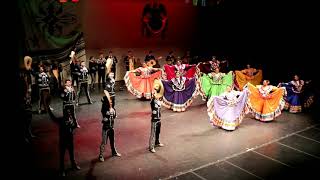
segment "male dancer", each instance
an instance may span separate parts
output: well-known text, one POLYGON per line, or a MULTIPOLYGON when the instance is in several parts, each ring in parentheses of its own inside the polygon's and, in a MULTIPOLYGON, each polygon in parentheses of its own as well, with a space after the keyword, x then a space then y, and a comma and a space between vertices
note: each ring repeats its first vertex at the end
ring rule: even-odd
POLYGON ((135 59, 131 50, 129 50, 127 56, 126 55, 124 59, 126 70, 127 71, 129 71, 134 69, 135 59))
POLYGON ((74 88, 73 88, 71 80, 67 79, 65 82, 65 87, 64 91, 62 95, 63 101, 63 113, 67 115, 69 111, 71 114, 71 116, 74 122, 75 125, 76 123, 76 127, 80 128, 80 127, 75 116, 75 104, 76 96, 74 88))
POLYGON ((109 93, 111 100, 113 110, 115 107, 115 84, 114 73, 112 72, 111 71, 108 75, 108 77, 106 81, 105 90, 103 91, 107 91, 109 93))
POLYGON ((117 58, 115 57, 117 56, 114 56, 112 51, 109 51, 109 55, 104 59, 106 59, 110 58, 112 61, 112 65, 111 70, 114 74, 115 76, 116 74, 116 65, 118 62, 117 58))
POLYGON ((107 62, 105 58, 104 58, 102 53, 101 53, 97 62, 98 66, 98 87, 101 88, 101 82, 104 89, 105 82, 106 70, 105 71, 106 66, 106 62, 107 62))
MULTIPOLYGON (((59 118, 54 115, 50 109, 48 110, 49 114, 52 120, 59 124, 59 142, 60 162, 60 174, 61 176, 65 176, 64 158, 65 152, 67 149, 69 151, 69 155, 73 170, 80 170, 80 168, 77 164, 75 160, 74 153, 74 142, 73 138, 74 130, 77 126, 74 122, 73 118, 74 116, 74 112, 72 112, 72 109, 64 109, 63 116, 64 117, 59 117, 59 118)), ((69 79, 69 81, 71 87, 71 83, 69 79)))
POLYGON ((79 67, 80 69, 79 64, 79 62, 75 55, 75 51, 71 51, 71 53, 69 57, 71 58, 70 61, 71 76, 72 82, 72 86, 74 86, 75 81, 78 88, 79 86, 78 77, 79 67))
POLYGON ((79 85, 77 91, 77 101, 76 106, 78 106, 80 98, 81 90, 84 88, 85 93, 89 104, 92 104, 91 98, 89 92, 88 77, 89 73, 88 69, 87 69, 84 61, 81 61, 81 63, 78 76, 79 80, 79 85))
POLYGON ((91 87, 90 87, 93 91, 94 89, 94 84, 96 81, 96 76, 98 67, 97 66, 97 60, 93 57, 95 56, 90 56, 89 61, 89 70, 91 77, 91 87))
POLYGON ((155 146, 161 147, 164 146, 161 142, 160 144, 159 138, 161 126, 161 103, 163 96, 164 92, 164 88, 160 80, 156 79, 155 78, 153 89, 154 87, 153 95, 152 93, 152 98, 150 103, 152 112, 151 119, 151 132, 149 142, 149 150, 153 153, 155 153, 155 146))
POLYGON ((111 152, 112 150, 112 156, 116 156, 120 157, 122 155, 118 153, 115 147, 114 128, 113 128, 115 116, 115 110, 112 108, 113 104, 111 103, 111 99, 109 94, 106 90, 105 92, 105 94, 101 100, 102 102, 102 106, 101 111, 103 119, 102 122, 103 125, 102 130, 102 141, 100 147, 99 159, 102 163, 104 161, 104 157, 103 155, 108 138, 109 138, 110 142, 111 152))
POLYGON ((39 91, 38 111, 39 115, 42 111, 42 105, 43 105, 46 112, 48 112, 49 107, 52 110, 50 106, 50 93, 49 78, 48 74, 45 71, 45 70, 44 66, 40 66, 40 71, 37 76, 37 79, 39 91))

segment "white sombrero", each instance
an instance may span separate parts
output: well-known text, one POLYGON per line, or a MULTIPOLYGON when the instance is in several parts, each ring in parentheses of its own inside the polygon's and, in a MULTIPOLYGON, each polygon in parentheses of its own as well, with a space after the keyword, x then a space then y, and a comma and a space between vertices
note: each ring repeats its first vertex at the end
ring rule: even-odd
POLYGON ((29 56, 25 56, 24 59, 24 65, 27 70, 31 69, 32 63, 32 58, 29 56))
POLYGON ((71 51, 71 53, 69 57, 73 58, 75 55, 75 51, 71 51))
POLYGON ((156 79, 155 79, 153 83, 153 91, 154 89, 153 93, 154 97, 156 97, 158 99, 162 98, 164 94, 164 87, 161 81, 162 80, 156 79))

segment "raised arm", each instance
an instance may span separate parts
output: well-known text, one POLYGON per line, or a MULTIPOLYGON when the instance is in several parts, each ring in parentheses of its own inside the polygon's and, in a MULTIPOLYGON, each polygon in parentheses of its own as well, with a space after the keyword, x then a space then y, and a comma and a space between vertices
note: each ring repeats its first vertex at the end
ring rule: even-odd
POLYGON ((152 68, 152 71, 161 71, 163 69, 159 68, 152 68))

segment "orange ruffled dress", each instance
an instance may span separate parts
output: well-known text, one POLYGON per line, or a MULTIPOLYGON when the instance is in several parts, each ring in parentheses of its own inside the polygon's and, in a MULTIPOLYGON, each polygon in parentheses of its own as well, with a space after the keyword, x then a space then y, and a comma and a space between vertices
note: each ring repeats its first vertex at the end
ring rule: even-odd
POLYGON ((235 86, 237 89, 242 91, 244 86, 248 83, 250 83, 254 85, 259 85, 261 82, 263 77, 262 72, 262 70, 257 70, 253 68, 249 68, 251 69, 247 69, 240 71, 235 71, 235 86))
POLYGON ((138 98, 142 98, 143 97, 147 99, 151 99, 151 97, 153 86, 154 79, 160 79, 161 75, 162 75, 162 71, 155 71, 155 69, 151 67, 145 67, 147 68, 140 67, 133 71, 127 71, 124 78, 126 86, 129 92, 138 98))
POLYGON ((248 106, 250 110, 255 118, 261 121, 271 121, 273 120, 280 115, 282 110, 283 110, 285 103, 283 96, 286 95, 286 90, 283 88, 278 88, 274 86, 269 85, 263 88, 262 87, 264 86, 260 85, 255 86, 248 82, 247 87, 249 91, 248 106))

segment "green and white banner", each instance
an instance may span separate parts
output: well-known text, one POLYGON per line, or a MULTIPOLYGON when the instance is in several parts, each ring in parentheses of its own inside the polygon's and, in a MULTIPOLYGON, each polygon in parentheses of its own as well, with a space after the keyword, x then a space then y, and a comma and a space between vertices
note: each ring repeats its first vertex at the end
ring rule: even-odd
POLYGON ((71 2, 61 3, 57 0, 24 0, 19 2, 19 7, 23 25, 25 50, 23 51, 28 55, 29 55, 36 61, 41 61, 45 60, 62 62, 68 59, 70 52, 75 48, 77 53, 84 50, 84 45, 83 35, 81 27, 81 22, 78 15, 81 13, 81 1, 74 3, 71 2))

